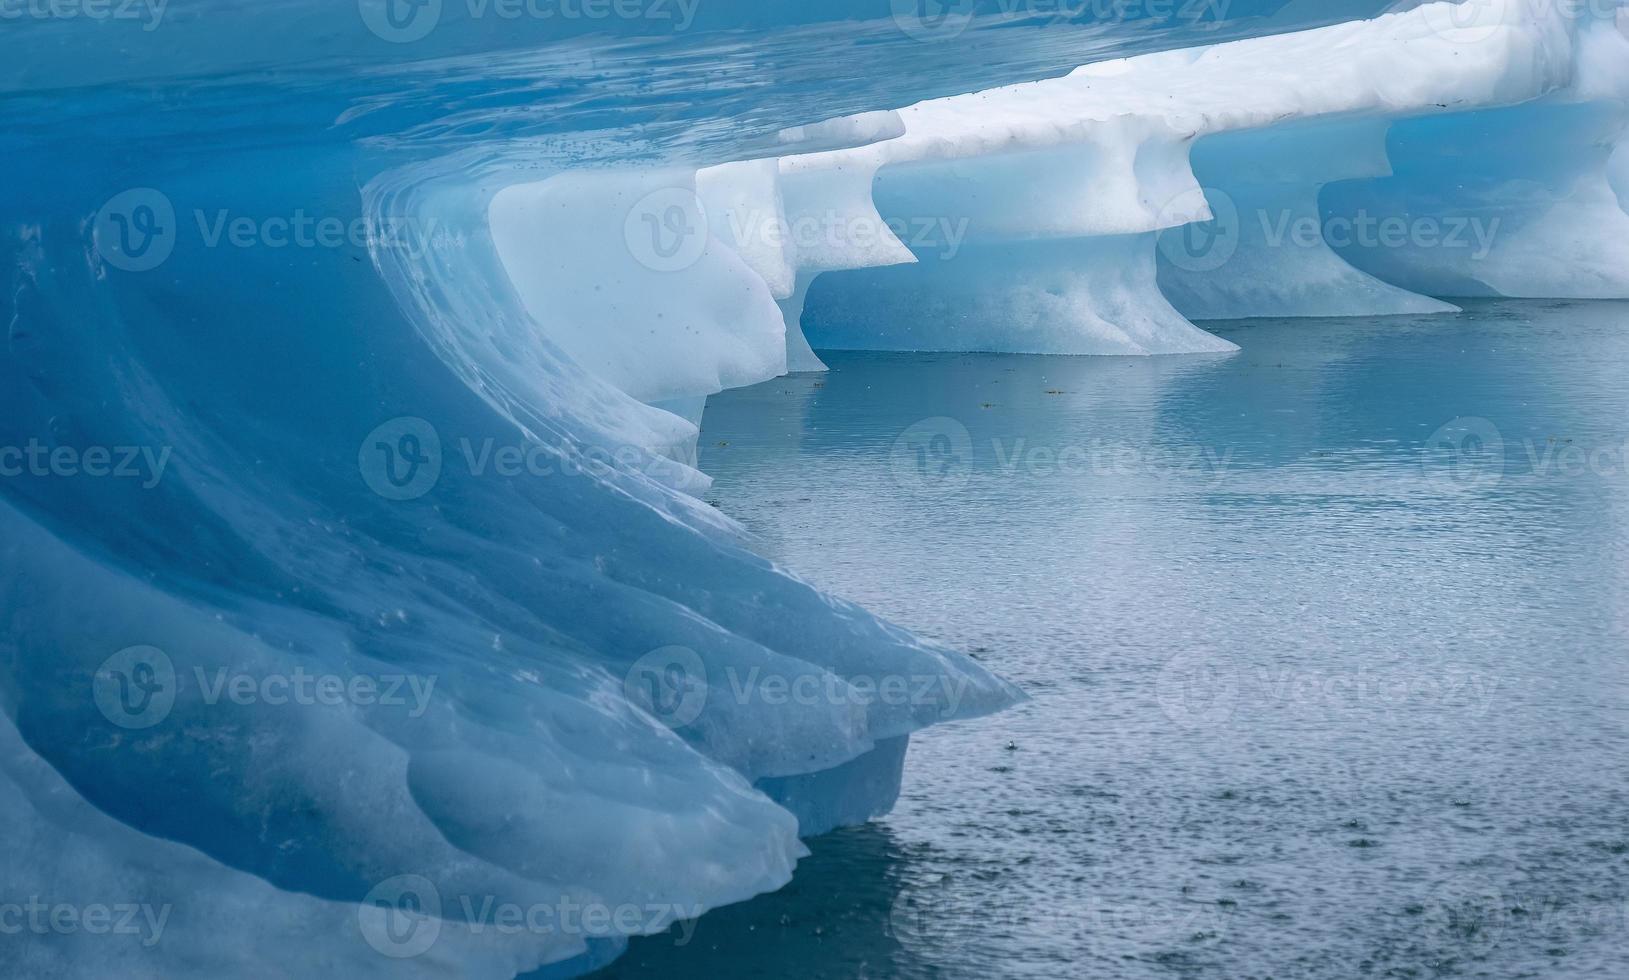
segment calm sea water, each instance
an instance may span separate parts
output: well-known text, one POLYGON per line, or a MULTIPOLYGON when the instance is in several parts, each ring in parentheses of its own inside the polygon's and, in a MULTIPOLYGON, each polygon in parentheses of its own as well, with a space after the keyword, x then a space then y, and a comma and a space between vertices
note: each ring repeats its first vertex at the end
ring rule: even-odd
POLYGON ((688 944, 668 935, 637 942, 610 977, 1629 977, 1629 303, 1483 302, 1456 317, 1244 322, 1219 328, 1244 350, 1219 357, 1119 358, 827 352, 830 374, 794 376, 712 398, 705 418, 701 464, 717 480, 709 498, 758 534, 763 551, 819 585, 979 658, 1023 687, 1033 700, 997 717, 934 729, 913 740, 900 805, 876 824, 822 837, 784 891, 707 915, 688 944))

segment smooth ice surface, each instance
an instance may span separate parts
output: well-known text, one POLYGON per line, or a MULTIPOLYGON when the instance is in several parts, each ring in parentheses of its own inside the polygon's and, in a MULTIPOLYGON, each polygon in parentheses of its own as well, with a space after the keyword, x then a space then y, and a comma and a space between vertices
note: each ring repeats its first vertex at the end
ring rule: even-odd
POLYGON ((701 462, 717 478, 711 497, 819 583, 975 655, 1031 691, 1032 702, 983 721, 914 737, 901 804, 878 824, 816 841, 789 889, 709 916, 683 948, 667 936, 637 941, 609 977, 690 980, 723 974, 894 978, 1268 976, 1344 979, 1363 974, 1617 978, 1628 972, 1625 792, 1615 761, 1629 751, 1629 689, 1620 652, 1629 636, 1629 426, 1629 303, 1467 302, 1464 315, 1218 324, 1242 351, 1224 356, 1143 359, 825 352, 833 371, 820 381, 783 380, 711 399, 701 462), (907 445, 927 434, 966 432, 969 466, 921 471, 907 445))
MULTIPOLYGON (((759 254, 723 247, 704 230, 710 214, 701 208, 692 174, 638 171, 625 174, 565 173, 540 183, 511 185, 494 196, 490 211, 491 234, 504 266, 539 330, 583 369, 646 402, 709 394, 771 378, 786 371, 785 345, 775 298, 791 294, 792 273, 767 267, 759 254), (652 221, 644 222, 635 205, 648 200, 652 221), (677 244, 669 252, 661 240, 676 232, 677 244)), ((725 201, 717 200, 711 213, 726 216, 725 201)))

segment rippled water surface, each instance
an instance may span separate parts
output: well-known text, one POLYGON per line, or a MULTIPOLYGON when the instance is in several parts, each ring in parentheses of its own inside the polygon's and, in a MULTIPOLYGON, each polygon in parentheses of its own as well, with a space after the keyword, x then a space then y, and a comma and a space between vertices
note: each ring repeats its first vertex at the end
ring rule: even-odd
POLYGON ((979 658, 1025 688, 1034 700, 1000 716, 932 730, 912 741, 902 801, 885 820, 818 840, 785 891, 707 915, 688 944, 666 935, 637 943, 609 975, 681 977, 1244 977, 1629 977, 1629 642, 1629 303, 1495 302, 1456 317, 1242 322, 1218 330, 1244 348, 1231 356, 1138 359, 828 352, 828 375, 800 375, 713 397, 704 423, 702 467, 717 478, 709 498, 760 536, 763 551, 822 586, 979 658))

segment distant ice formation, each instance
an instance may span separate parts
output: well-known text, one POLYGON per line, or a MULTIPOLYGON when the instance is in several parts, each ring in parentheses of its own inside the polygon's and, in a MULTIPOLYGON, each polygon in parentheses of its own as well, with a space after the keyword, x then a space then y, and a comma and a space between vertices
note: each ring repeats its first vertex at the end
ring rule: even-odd
MULTIPOLYGON (((737 289, 737 330, 784 335, 789 370, 819 369, 808 343, 835 348, 1134 354, 1217 352, 1233 348, 1190 321, 1258 316, 1327 316, 1448 312, 1441 295, 1629 297, 1629 216, 1622 207, 1629 70, 1629 13, 1609 5, 1500 2, 1422 4, 1368 21, 1090 64, 1062 77, 922 102, 897 111, 824 123, 825 138, 858 143, 701 169, 695 222, 737 255, 779 303, 778 317, 745 287, 737 289)), ((665 317, 686 327, 703 313, 686 299, 685 277, 710 275, 700 262, 669 278, 665 317)), ((523 291, 554 292, 527 276, 519 276, 523 291)), ((521 248, 512 237, 499 236, 507 256, 521 248)))

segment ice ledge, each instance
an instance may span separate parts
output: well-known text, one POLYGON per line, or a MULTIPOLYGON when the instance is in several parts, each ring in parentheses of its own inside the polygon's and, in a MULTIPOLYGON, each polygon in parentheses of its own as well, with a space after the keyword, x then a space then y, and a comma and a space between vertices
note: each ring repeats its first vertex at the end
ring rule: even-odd
MULTIPOLYGON (((1435 3, 1361 22, 1086 65, 1063 77, 996 88, 787 130, 782 141, 799 152, 674 174, 589 172, 563 175, 500 194, 491 207, 494 237, 528 310, 581 364, 643 402, 691 399, 793 370, 820 370, 813 346, 1141 354, 1230 350, 1189 319, 1442 312, 1455 308, 1399 284, 1402 253, 1363 258, 1329 240, 1329 222, 1363 219, 1329 213, 1330 199, 1363 207, 1352 186, 1387 188, 1396 126, 1452 128, 1467 113, 1511 106, 1619 102, 1629 93, 1629 49, 1622 10, 1500 0, 1473 4, 1435 3)), ((1557 230, 1587 224, 1593 244, 1624 240, 1624 153, 1611 157, 1621 123, 1601 154, 1524 221, 1509 224, 1485 275, 1423 277, 1432 288, 1470 279, 1524 295, 1629 295, 1629 286, 1607 273, 1568 275, 1579 249, 1556 250, 1557 230)), ((1544 162, 1516 152, 1505 184, 1544 162)), ((1430 266, 1466 257, 1410 254, 1406 263, 1430 266)), ((1447 187, 1429 218, 1454 212, 1447 187)))

